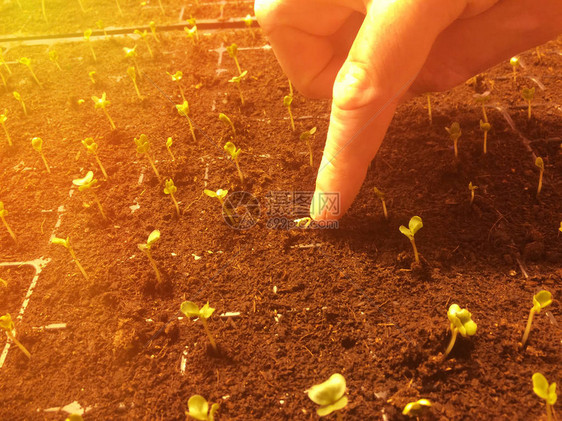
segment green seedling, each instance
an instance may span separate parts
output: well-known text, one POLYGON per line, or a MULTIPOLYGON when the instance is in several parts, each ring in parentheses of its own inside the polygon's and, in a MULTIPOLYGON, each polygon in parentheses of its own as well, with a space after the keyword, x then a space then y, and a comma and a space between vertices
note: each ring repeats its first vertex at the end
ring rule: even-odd
POLYGON ((102 21, 100 20, 99 19, 96 23, 97 28, 103 31, 105 39, 107 40, 108 39, 108 35, 106 31, 105 27, 102 21))
POLYGON ((168 137, 166 141, 166 146, 167 150, 169 153, 172 159, 172 161, 175 161, 175 157, 171 149, 172 144, 173 146, 173 141, 172 137, 168 137))
POLYGON ((526 343, 530 333, 533 319, 535 313, 539 314, 541 310, 548 306, 552 303, 552 296, 550 292, 545 290, 542 290, 533 296, 533 306, 530 311, 526 327, 521 343, 521 347, 524 347, 526 343))
POLYGON ((154 162, 150 154, 150 145, 147 137, 145 134, 141 134, 138 138, 134 138, 134 141, 137 147, 137 153, 141 155, 144 154, 147 158, 153 170, 159 181, 162 181, 159 173, 155 166, 154 162))
POLYGON ((284 97, 283 102, 284 106, 287 107, 290 119, 292 131, 295 131, 295 127, 291 106, 293 100, 293 96, 292 95, 288 95, 284 97))
POLYGON ((431 99, 431 95, 430 93, 426 93, 427 100, 427 104, 428 114, 430 125, 432 125, 432 112, 431 99))
POLYGON ((140 75, 140 69, 137 63, 136 56, 137 58, 136 48, 136 44, 135 47, 131 48, 123 47, 123 49, 126 59, 130 59, 133 63, 136 70, 139 71, 139 77, 140 75))
POLYGON ((302 228, 306 229, 310 226, 312 222, 312 218, 308 217, 302 217, 304 218, 300 218, 293 220, 297 228, 304 227, 302 228))
POLYGON ((104 220, 108 220, 104 212, 103 208, 99 199, 95 192, 94 188, 97 188, 97 179, 94 179, 93 171, 88 171, 85 177, 73 180, 74 185, 78 186, 79 191, 83 191, 88 190, 90 191, 93 197, 104 220))
POLYGON ((13 240, 13 241, 17 243, 17 238, 16 236, 5 219, 9 212, 5 209, 4 204, 1 200, 0 202, 0 217, 10 236, 13 240))
POLYGON ((243 22, 244 22, 246 26, 249 30, 251 34, 253 39, 255 39, 255 35, 253 29, 252 30, 253 21, 252 17, 249 13, 244 19, 243 17, 243 22))
POLYGON ((309 153, 309 160, 311 168, 313 165, 313 152, 312 147, 311 138, 316 132, 316 127, 314 127, 308 131, 304 131, 300 136, 300 140, 302 141, 302 140, 306 141, 309 153))
POLYGON ((110 105, 111 105, 111 102, 106 99, 106 94, 104 91, 101 98, 99 98, 96 96, 92 96, 92 100, 94 101, 94 105, 96 109, 101 108, 104 113, 109 121, 112 128, 113 130, 117 129, 112 119, 108 113, 106 108, 110 105))
POLYGON ((519 58, 515 56, 510 59, 510 65, 512 66, 513 76, 513 81, 515 84, 517 77, 517 70, 516 70, 520 65, 519 58))
POLYGON ((94 77, 96 75, 96 71, 94 70, 93 70, 89 72, 88 75, 92 83, 92 84, 96 84, 96 81, 94 77))
POLYGON ((69 237, 65 239, 56 237, 52 237, 54 238, 51 238, 51 243, 61 245, 66 248, 69 252, 74 262, 86 280, 89 281, 89 277, 80 263, 77 258, 74 250, 71 246, 70 244, 69 237))
POLYGON ((216 192, 211 190, 205 189, 203 193, 210 197, 215 198, 220 202, 222 208, 229 218, 233 225, 234 224, 235 224, 234 218, 232 216, 230 212, 226 207, 225 204, 225 200, 224 200, 228 193, 228 190, 218 189, 216 192))
POLYGON ((242 73, 241 68, 239 64, 237 56, 238 48, 237 44, 234 43, 227 47, 226 46, 226 50, 229 55, 234 61, 238 71, 238 74, 241 75, 242 73))
POLYGON ((188 401, 188 411, 185 412, 187 416, 200 421, 214 421, 214 416, 220 405, 216 403, 212 405, 209 412, 209 405, 206 399, 199 395, 192 395, 188 401))
POLYGON ((9 313, 8 313, 0 317, 0 329, 4 330, 8 338, 15 343, 22 352, 29 358, 31 358, 31 355, 27 349, 23 345, 20 341, 16 339, 14 334, 15 326, 9 313))
POLYGON ((160 230, 154 230, 149 235, 146 243, 142 244, 138 244, 138 249, 145 253, 149 260, 156 274, 157 280, 159 283, 163 281, 162 280, 160 272, 153 258, 151 253, 151 249, 154 243, 160 239, 160 230))
POLYGON ((157 42, 160 42, 160 40, 157 35, 156 30, 156 25, 154 21, 150 21, 149 24, 150 29, 152 34, 154 38, 157 42))
POLYGON ((50 61, 52 61, 61 72, 62 70, 62 68, 60 66, 59 61, 58 63, 59 56, 57 51, 53 49, 54 50, 50 50, 48 54, 49 56, 50 61))
POLYGON ((185 100, 186 102, 183 89, 181 85, 181 80, 183 77, 183 72, 182 72, 178 70, 173 74, 171 74, 167 72, 167 74, 171 77, 172 81, 176 82, 179 88, 181 96, 184 102, 185 100))
POLYGON ((417 401, 408 403, 403 409, 402 414, 412 418, 416 418, 420 417, 425 409, 432 406, 431 402, 426 399, 420 399, 417 401))
POLYGON ((403 225, 399 226, 399 231, 409 239, 412 245, 414 253, 415 261, 416 263, 420 263, 419 255, 416 246, 414 237, 418 230, 423 227, 422 219, 418 216, 413 216, 409 222, 409 228, 407 228, 403 225))
POLYGON ((25 115, 27 116, 28 115, 27 110, 27 108, 21 96, 17 91, 13 91, 13 95, 15 99, 19 102, 23 110, 24 114, 25 115))
POLYGON ((33 149, 37 151, 40 155, 42 159, 46 169, 49 174, 51 171, 45 156, 42 149, 43 144, 43 140, 42 139, 38 137, 34 137, 31 141, 33 149))
POLYGON ((193 45, 196 45, 199 40, 199 36, 197 28, 197 26, 195 25, 191 27, 193 28, 184 27, 184 30, 188 38, 192 40, 193 45))
POLYGON ((84 38, 92 54, 94 62, 97 62, 97 58, 94 51, 92 44, 91 46, 90 38, 92 34, 92 29, 86 29, 88 30, 84 31, 84 38))
POLYGON ((453 122, 450 127, 445 127, 446 131, 448 132, 450 137, 453 142, 454 146, 454 150, 455 158, 458 159, 458 140, 462 133, 460 126, 458 122, 453 122))
POLYGON ((147 30, 141 31, 135 28, 134 33, 138 35, 142 38, 146 45, 151 58, 155 57, 154 56, 151 48, 148 41, 147 37, 148 33, 147 30))
POLYGON ((381 200, 383 211, 384 216, 387 221, 388 219, 388 214, 385 199, 385 194, 376 187, 374 187, 374 192, 377 197, 381 200))
POLYGON ((109 179, 108 178, 107 174, 100 160, 97 152, 98 148, 98 144, 95 142, 93 138, 89 137, 83 140, 82 139, 82 143, 87 150, 89 154, 93 155, 101 170, 105 180, 109 179))
POLYGON ((539 179, 536 196, 538 197, 542 189, 542 186, 543 176, 545 168, 543 159, 541 157, 537 157, 535 161, 535 165, 540 169, 539 179))
POLYGON ((485 107, 485 104, 490 101, 490 91, 487 91, 481 94, 474 94, 473 96, 477 104, 481 105, 483 116, 484 122, 488 124, 488 119, 485 107))
POLYGON ((0 123, 2 126, 7 138, 9 147, 10 146, 13 146, 13 144, 10 136, 6 126, 5 124, 8 118, 7 117, 7 109, 6 111, 5 109, 3 114, 0 114, 0 123))
POLYGON ((175 207, 177 216, 180 217, 180 212, 178 203, 175 197, 175 193, 177 192, 177 188, 174 184, 173 180, 170 178, 165 181, 165 184, 164 193, 170 195, 175 207))
POLYGON ((347 405, 349 399, 345 396, 346 386, 346 382, 344 377, 340 373, 335 373, 325 382, 313 386, 308 390, 306 392, 311 400, 321 406, 315 410, 318 416, 323 417, 328 415, 335 411, 338 420, 344 419, 339 411, 347 405))
POLYGON ((232 136, 233 138, 236 137, 236 131, 234 126, 230 118, 226 115, 222 113, 219 113, 219 120, 228 125, 229 125, 232 130, 233 135, 232 136))
POLYGON ((450 322, 450 327, 452 334, 450 342, 442 358, 444 360, 454 347, 458 333, 459 333, 464 337, 475 335, 477 329, 477 325, 471 318, 471 313, 466 309, 462 309, 456 304, 452 304, 449 308, 447 315, 450 322))
POLYGON ((555 382, 549 384, 543 374, 539 373, 534 373, 532 377, 533 386, 533 390, 535 394, 545 401, 546 405, 547 421, 554 421, 554 411, 552 407, 557 401, 556 384, 555 382))
POLYGON ((239 165, 239 156, 241 152, 240 148, 237 149, 234 143, 229 141, 224 145, 224 150, 229 154, 231 158, 234 162, 236 166, 241 183, 245 182, 244 181, 244 177, 239 165))
POLYGON ((211 316, 214 313, 215 309, 210 307, 208 302, 200 308, 194 303, 189 301, 184 301, 181 305, 180 309, 183 314, 189 318, 197 318, 201 321, 210 343, 215 353, 218 353, 218 349, 214 338, 209 329, 207 321, 211 316))
POLYGON ((129 77, 130 77, 132 81, 137 95, 139 99, 143 99, 141 95, 138 87, 136 77, 137 79, 135 68, 134 66, 129 66, 127 69, 127 73, 129 77))
POLYGON ((246 70, 243 72, 238 76, 234 76, 227 82, 236 84, 237 88, 238 88, 239 94, 241 100, 241 104, 244 106, 245 102, 240 85, 242 79, 246 76, 248 72, 246 70))
POLYGON ((19 63, 25 65, 28 69, 36 82, 40 87, 42 86, 33 69, 31 65, 31 59, 26 57, 23 57, 19 59, 19 63))
POLYGON ((468 188, 470 192, 471 197, 470 200, 470 205, 472 205, 474 201, 475 195, 475 190, 478 189, 478 186, 472 184, 472 182, 469 182, 468 188))
POLYGON ((8 73, 9 76, 10 74, 11 76, 12 72, 5 59, 3 54, 3 50, 0 46, 0 65, 3 65, 8 73))
POLYGON ((178 104, 177 103, 176 108, 179 114, 185 116, 187 119, 192 137, 196 143, 196 139, 193 126, 190 118, 188 114, 189 114, 189 105, 188 103, 185 99, 182 104, 178 104))
POLYGON ((528 108, 528 120, 530 120, 532 115, 531 101, 534 99, 535 91, 535 87, 531 87, 533 88, 523 88, 521 92, 521 95, 523 99, 527 102, 528 108))
POLYGON ((491 125, 489 122, 485 122, 481 120, 480 121, 480 129, 483 130, 484 134, 483 149, 483 153, 486 154, 487 152, 487 141, 488 133, 491 129, 491 125))

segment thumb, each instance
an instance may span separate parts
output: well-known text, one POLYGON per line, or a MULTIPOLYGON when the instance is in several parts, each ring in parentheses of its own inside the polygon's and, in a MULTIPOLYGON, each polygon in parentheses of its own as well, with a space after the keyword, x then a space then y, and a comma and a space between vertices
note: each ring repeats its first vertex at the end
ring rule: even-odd
POLYGON ((364 180, 369 164, 376 154, 400 99, 407 91, 421 69, 438 34, 460 16, 467 5, 467 1, 433 0, 375 0, 369 5, 366 16, 346 59, 334 82, 332 107, 326 144, 317 177, 316 188, 310 211, 315 220, 339 219, 351 205, 364 180), (333 199, 335 195, 339 196, 339 204, 333 199))

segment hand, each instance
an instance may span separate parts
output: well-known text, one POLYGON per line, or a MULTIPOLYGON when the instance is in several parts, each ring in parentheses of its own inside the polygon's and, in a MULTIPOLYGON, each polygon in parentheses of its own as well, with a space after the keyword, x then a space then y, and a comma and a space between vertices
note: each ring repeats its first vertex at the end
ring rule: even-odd
POLYGON ((522 51, 548 41, 562 32, 562 0, 390 0, 255 0, 256 16, 282 67, 297 89, 307 96, 319 98, 333 98, 330 121, 324 153, 317 177, 315 197, 311 206, 311 215, 315 220, 339 219, 351 205, 364 180, 369 164, 377 152, 398 104, 416 94, 449 89, 492 66, 522 51), (322 192, 340 192, 340 213, 335 215, 314 205, 322 192))

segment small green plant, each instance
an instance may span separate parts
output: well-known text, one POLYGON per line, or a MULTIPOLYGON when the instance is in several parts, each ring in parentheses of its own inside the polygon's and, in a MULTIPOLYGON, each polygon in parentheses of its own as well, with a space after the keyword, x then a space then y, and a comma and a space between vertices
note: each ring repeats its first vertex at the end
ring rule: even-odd
POLYGON ((77 186, 79 191, 83 191, 88 190, 90 191, 94 200, 97 205, 100 212, 104 220, 108 220, 107 219, 100 201, 96 193, 95 192, 94 188, 97 188, 97 179, 92 178, 94 177, 93 171, 88 171, 85 177, 73 180, 73 184, 77 186))
POLYGON ((243 74, 242 73, 241 68, 239 64, 237 56, 238 48, 237 44, 234 43, 227 47, 226 46, 226 50, 229 55, 234 61, 239 75, 243 74))
POLYGON ((40 87, 42 86, 33 69, 31 65, 31 59, 26 57, 22 57, 19 59, 19 63, 25 65, 28 69, 36 82, 40 87))
POLYGON ((132 81, 137 95, 139 99, 143 99, 142 95, 140 93, 137 83, 137 78, 135 68, 134 66, 129 66, 127 69, 127 73, 129 77, 130 77, 132 81))
POLYGON ((288 95, 284 97, 283 102, 284 105, 287 109, 289 114, 292 131, 295 131, 295 127, 291 106, 293 100, 293 96, 292 95, 288 95))
POLYGON ((185 412, 187 416, 200 421, 214 421, 214 416, 220 405, 216 403, 212 405, 209 412, 209 404, 205 398, 200 395, 192 395, 188 401, 188 411, 185 412))
POLYGON ((190 301, 184 301, 181 305, 180 310, 186 317, 191 318, 198 318, 201 322, 203 326, 213 350, 217 353, 218 349, 214 338, 209 329, 207 321, 212 315, 216 309, 210 307, 208 302, 200 308, 194 303, 190 301))
POLYGON ((532 377, 533 386, 533 390, 537 396, 544 400, 545 400, 546 405, 547 421, 554 421, 554 412, 552 406, 557 402, 556 383, 554 382, 549 384, 543 374, 539 373, 534 373, 532 377))
POLYGON ((162 181, 159 173, 155 166, 154 162, 150 154, 150 145, 147 137, 145 134, 141 134, 138 138, 134 138, 134 141, 137 147, 137 153, 140 155, 145 155, 159 181, 162 181))
POLYGON ((3 114, 0 114, 0 125, 2 125, 2 126, 7 138, 9 147, 10 146, 13 146, 13 144, 10 136, 9 133, 5 124, 8 118, 7 117, 7 109, 6 111, 5 109, 3 114))
POLYGON ((531 120, 532 113, 531 102, 534 98, 535 94, 535 87, 531 87, 533 88, 523 88, 521 92, 521 95, 523 99, 527 102, 528 108, 528 120, 531 120))
POLYGON ((239 165, 239 156, 241 152, 240 148, 237 149, 234 143, 229 141, 224 145, 224 150, 229 154, 231 158, 234 162, 236 166, 237 170, 241 183, 245 182, 244 181, 244 177, 239 165))
POLYGON ((178 203, 175 197, 175 193, 177 192, 177 188, 174 184, 173 180, 170 178, 165 181, 164 193, 170 196, 174 204, 176 211, 177 216, 180 217, 180 212, 178 203))
POLYGON ((311 140, 312 136, 316 133, 317 128, 313 126, 313 128, 307 131, 302 132, 300 136, 300 140, 302 141, 302 140, 306 141, 309 153, 309 158, 310 166, 313 167, 313 153, 311 140))
POLYGON ((58 52, 57 51, 53 49, 54 50, 50 50, 48 54, 50 61, 51 61, 55 64, 58 69, 58 70, 62 71, 62 68, 61 68, 58 60, 59 58, 58 52))
POLYGON ((197 26, 195 25, 190 28, 186 27, 184 27, 184 30, 188 38, 192 40, 193 45, 196 45, 199 40, 199 36, 197 28, 197 26))
POLYGON ((310 226, 312 222, 312 218, 308 217, 302 217, 304 218, 299 218, 294 220, 293 222, 294 222, 297 228, 304 227, 302 228, 306 229, 310 226))
POLYGON ((149 24, 150 29, 152 34, 154 38, 157 42, 160 42, 160 40, 157 35, 156 30, 156 25, 154 21, 150 21, 149 24))
POLYGON ((376 187, 374 187, 374 192, 377 197, 381 200, 382 207, 383 209, 383 213, 386 220, 388 220, 388 214, 385 199, 385 193, 384 193, 376 187))
POLYGON ((93 85, 94 84, 95 86, 96 82, 95 78, 94 76, 96 75, 96 71, 94 70, 93 70, 89 72, 88 75, 93 85))
POLYGON ((453 122, 450 127, 445 127, 445 128, 449 135, 452 141, 453 141, 455 158, 458 159, 458 140, 462 133, 460 126, 458 122, 453 122))
POLYGON ((233 138, 236 137, 236 131, 234 126, 230 118, 226 115, 222 113, 219 113, 219 120, 228 125, 229 125, 232 130, 232 136, 233 138))
POLYGON ((95 142, 93 138, 89 137, 81 141, 89 154, 93 155, 101 170, 105 180, 109 179, 108 178, 106 171, 102 164, 100 160, 97 152, 98 148, 98 144, 95 142))
POLYGON ((515 83, 517 79, 517 69, 520 65, 519 58, 516 56, 515 56, 510 59, 510 64, 512 67, 513 82, 515 83))
POLYGON ((486 154, 487 152, 487 143, 488 133, 491 129, 491 125, 489 122, 485 122, 482 120, 480 120, 480 128, 484 133, 483 149, 483 153, 486 154))
POLYGON ((162 282, 161 274, 152 256, 151 251, 152 247, 156 241, 160 239, 160 230, 153 230, 149 235, 146 243, 142 244, 138 244, 138 248, 146 255, 150 262, 150 263, 154 270, 157 278, 158 283, 162 282))
POLYGON ((399 231, 409 239, 412 245, 413 250, 416 263, 420 263, 419 255, 416 246, 414 237, 418 230, 423 227, 422 219, 418 216, 413 216, 409 222, 409 228, 407 228, 403 225, 399 226, 399 231))
POLYGON ((478 186, 472 184, 472 182, 469 182, 468 188, 470 192, 470 205, 472 205, 474 201, 475 195, 475 190, 478 189, 478 186))
POLYGON ((445 359, 454 347, 458 333, 459 333, 464 337, 475 335, 477 329, 477 325, 471 318, 471 313, 466 309, 462 309, 456 304, 452 304, 449 308, 447 315, 450 322, 450 327, 452 334, 449 344, 442 358, 445 359))
MULTIPOLYGON (((315 410, 318 416, 323 417, 328 415, 335 411, 339 411, 347 405, 349 399, 345 396, 346 386, 346 382, 344 377, 338 373, 334 373, 326 382, 312 386, 307 392, 308 397, 316 404, 321 406, 315 410)), ((340 412, 336 412, 337 420, 343 420, 342 416, 340 412)))
POLYGON ((172 159, 172 161, 175 161, 175 157, 171 149, 172 144, 173 146, 173 141, 172 137, 168 137, 166 141, 166 148, 172 159))
POLYGON ((248 13, 244 19, 243 17, 243 21, 250 32, 252 36, 253 39, 255 39, 255 35, 253 29, 252 30, 253 19, 251 15, 249 14, 248 13))
POLYGON ((72 258, 72 259, 86 280, 89 281, 89 277, 80 263, 77 258, 74 250, 71 246, 70 244, 69 237, 65 239, 56 237, 52 237, 54 238, 51 238, 51 243, 54 244, 61 245, 66 248, 69 252, 72 258))
POLYGON ((181 96, 183 101, 186 101, 183 89, 181 85, 181 81, 183 77, 183 72, 182 72, 178 70, 173 74, 171 74, 167 72, 167 74, 171 77, 172 81, 176 82, 179 88, 181 96))
POLYGON ((8 338, 15 343, 22 352, 29 358, 31 358, 31 355, 27 349, 23 345, 20 341, 16 339, 14 332, 15 326, 12 320, 10 313, 8 313, 0 317, 0 329, 4 330, 8 338))
POLYGON ((28 114, 26 105, 21 96, 17 91, 13 91, 13 95, 15 99, 19 102, 23 110, 25 116, 29 115, 28 114))
POLYGON ((1 200, 0 202, 0 218, 2 221, 10 236, 13 240, 13 241, 17 243, 17 238, 16 236, 5 219, 9 212, 5 209, 4 204, 1 200))
POLYGON ((248 72, 246 70, 239 75, 240 76, 235 76, 231 78, 228 82, 230 83, 234 83, 237 87, 241 101, 241 104, 244 106, 245 102, 240 84, 241 84, 242 79, 246 76, 248 72))
POLYGON ((185 116, 188 122, 191 134, 194 141, 196 142, 196 139, 194 130, 193 125, 189 116, 189 105, 188 103, 185 99, 182 104, 178 104, 177 103, 176 108, 179 114, 185 116))
POLYGON ((108 39, 108 35, 105 28, 103 21, 99 20, 95 22, 97 23, 96 24, 97 28, 103 31, 105 39, 107 40, 108 39))
POLYGON ((477 104, 481 105, 484 122, 484 123, 488 123, 488 119, 485 107, 485 104, 490 101, 491 97, 490 96, 490 91, 487 91, 481 94, 474 94, 473 96, 477 104))
POLYGON ((427 101, 427 106, 428 114, 430 125, 432 125, 432 110, 431 99, 431 95, 430 93, 426 93, 427 101))
POLYGON ((92 45, 90 41, 90 38, 92 34, 92 28, 91 30, 90 28, 85 31, 84 32, 84 38, 92 54, 94 62, 97 62, 97 58, 92 45))
POLYGON ((123 49, 126 59, 130 59, 133 63, 134 66, 137 71, 139 71, 139 76, 140 74, 140 69, 137 63, 136 59, 137 55, 136 50, 136 45, 132 48, 123 47, 123 49))
POLYGON ((147 38, 148 34, 147 30, 141 31, 137 29, 135 29, 134 32, 135 34, 140 36, 143 40, 144 41, 149 53, 150 57, 153 58, 154 56, 152 50, 150 46, 147 38))
POLYGON ((539 196, 542 189, 543 176, 545 168, 543 159, 541 157, 537 157, 535 161, 535 166, 539 168, 540 172, 539 176, 539 180, 536 195, 538 199, 538 195, 539 196))
POLYGON ((3 50, 0 46, 0 65, 2 65, 5 67, 8 74, 9 75, 13 74, 5 59, 3 54, 3 50))
POLYGON ((530 333, 534 314, 538 314, 543 309, 548 306, 552 303, 552 296, 550 292, 545 290, 542 290, 533 296, 533 305, 530 311, 526 327, 521 343, 521 347, 524 347, 526 343, 530 333))
POLYGON ((216 192, 211 190, 205 189, 203 193, 210 197, 215 198, 219 201, 223 210, 227 215, 232 223, 233 224, 235 223, 234 219, 230 212, 225 205, 225 200, 224 200, 228 193, 228 190, 218 189, 216 192))
POLYGON ((402 414, 412 418, 421 416, 425 408, 431 407, 432 405, 430 401, 426 399, 420 399, 417 401, 408 403, 403 409, 402 414))
POLYGON ((111 102, 106 99, 106 94, 104 91, 101 98, 100 98, 96 96, 92 96, 92 99, 94 103, 94 105, 96 109, 101 108, 104 113, 109 121, 112 128, 113 130, 117 129, 112 119, 108 113, 106 108, 110 105, 111 105, 111 102))
POLYGON ((42 149, 43 144, 43 140, 42 139, 38 137, 34 137, 31 141, 33 149, 37 151, 40 155, 42 159, 46 169, 49 174, 51 171, 45 156, 42 149))

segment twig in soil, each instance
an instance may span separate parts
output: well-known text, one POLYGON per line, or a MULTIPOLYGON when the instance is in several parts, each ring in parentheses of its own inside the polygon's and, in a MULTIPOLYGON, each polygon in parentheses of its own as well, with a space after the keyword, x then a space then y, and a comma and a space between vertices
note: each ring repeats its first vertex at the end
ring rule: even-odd
POLYGON ((552 303, 552 296, 550 292, 545 290, 542 290, 533 296, 533 306, 530 311, 526 327, 521 343, 522 349, 525 345, 529 336, 533 319, 535 313, 539 314, 541 310, 548 306, 552 303))
POLYGON ((524 266, 518 257, 517 257, 515 258, 518 264, 521 271, 521 272, 525 278, 526 279, 530 278, 524 266))

